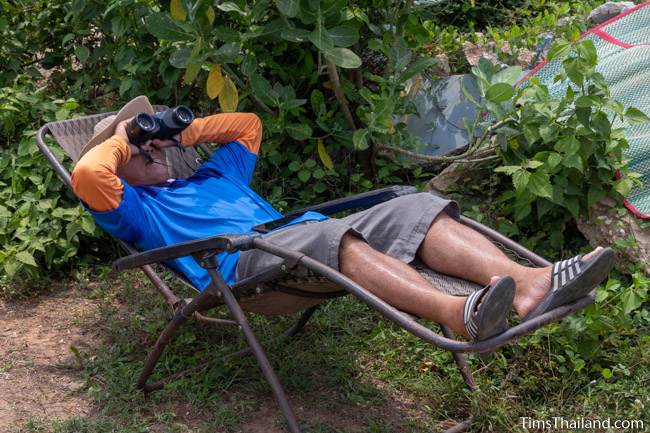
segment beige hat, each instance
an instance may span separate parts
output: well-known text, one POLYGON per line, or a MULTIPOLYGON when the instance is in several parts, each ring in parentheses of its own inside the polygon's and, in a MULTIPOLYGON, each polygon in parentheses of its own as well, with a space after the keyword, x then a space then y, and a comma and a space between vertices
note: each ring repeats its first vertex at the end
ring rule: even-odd
POLYGON ((106 117, 97 123, 94 127, 94 132, 92 137, 83 147, 79 156, 80 158, 87 152, 94 147, 103 142, 112 136, 118 123, 129 118, 133 117, 142 112, 150 114, 154 114, 155 112, 147 97, 142 95, 133 99, 123 106, 117 114, 106 117))

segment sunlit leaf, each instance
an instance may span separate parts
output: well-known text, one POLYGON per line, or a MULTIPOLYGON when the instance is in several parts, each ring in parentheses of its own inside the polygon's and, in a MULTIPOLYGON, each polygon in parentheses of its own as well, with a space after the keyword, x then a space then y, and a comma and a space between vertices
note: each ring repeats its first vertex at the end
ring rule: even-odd
POLYGON ((219 102, 222 112, 236 112, 239 101, 238 92, 237 88, 232 80, 227 76, 225 76, 222 90, 219 94, 219 102))
POLYGON ((187 16, 187 12, 184 7, 181 0, 171 0, 170 4, 170 8, 171 16, 175 19, 182 22, 186 20, 187 16))
POLYGON ((324 52, 326 58, 332 61, 336 65, 340 67, 345 68, 352 69, 360 67, 362 63, 361 59, 352 51, 346 48, 334 48, 324 52))
POLYGON ((33 256, 29 252, 25 251, 21 251, 15 255, 16 260, 20 261, 22 263, 32 266, 36 267, 38 266, 33 256))
POLYGON ((333 163, 321 139, 320 139, 318 140, 317 141, 317 148, 318 154, 324 167, 328 169, 333 169, 333 163))
POLYGON ((212 6, 208 6, 208 7, 206 10, 206 16, 210 24, 213 24, 216 16, 214 8, 212 6))
POLYGON ((220 65, 213 65, 209 73, 206 83, 206 90, 207 94, 210 99, 215 99, 221 92, 224 86, 224 78, 222 74, 220 65))

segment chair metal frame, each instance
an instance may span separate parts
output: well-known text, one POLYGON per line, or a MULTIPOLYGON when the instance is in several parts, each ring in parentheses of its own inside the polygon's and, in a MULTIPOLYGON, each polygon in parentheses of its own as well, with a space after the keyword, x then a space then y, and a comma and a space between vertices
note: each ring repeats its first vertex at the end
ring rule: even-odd
MULTIPOLYGON (((517 324, 503 333, 479 342, 458 341, 448 327, 441 324, 442 336, 417 322, 417 318, 395 308, 339 272, 299 252, 273 244, 257 233, 244 235, 220 235, 140 252, 126 242, 119 242, 129 255, 114 261, 113 268, 117 271, 140 267, 173 310, 173 317, 162 331, 148 355, 136 386, 146 393, 162 388, 168 381, 186 374, 193 373, 214 364, 215 360, 175 374, 154 383, 147 382, 156 364, 176 330, 193 316, 203 322, 215 325, 237 325, 247 340, 248 348, 231 354, 226 357, 251 354, 255 356, 292 433, 302 432, 290 404, 277 376, 247 319, 239 300, 260 293, 260 284, 291 276, 299 266, 303 267, 335 284, 341 289, 337 292, 317 293, 291 288, 290 295, 322 300, 347 294, 351 294, 380 313, 387 319, 429 344, 451 351, 466 385, 471 391, 475 390, 473 375, 462 353, 483 353, 490 352, 547 324, 558 320, 594 302, 594 292, 572 303, 554 309, 531 320, 517 324), (185 256, 192 256, 211 276, 211 284, 202 292, 198 292, 189 303, 175 295, 150 265, 185 256), (282 263, 261 273, 228 286, 220 273, 215 256, 222 251, 245 251, 256 248, 283 258, 282 263), (233 320, 209 318, 200 313, 224 304, 233 320)), ((416 192, 414 187, 390 187, 350 197, 339 199, 291 212, 287 217, 301 214, 310 210, 329 215, 342 211, 367 208, 398 196, 416 192)), ((482 234, 499 246, 513 252, 535 266, 550 266, 550 262, 503 235, 469 218, 461 216, 460 222, 482 234)), ((45 123, 36 134, 38 147, 59 177, 71 189, 70 174, 46 144, 46 135, 63 122, 73 122, 78 119, 45 123)), ((316 309, 316 305, 307 308, 296 323, 284 332, 281 337, 291 337, 303 328, 316 309)), ((472 415, 450 429, 447 433, 467 431, 473 419, 472 415)), ((83 117, 98 119, 113 113, 83 117)))

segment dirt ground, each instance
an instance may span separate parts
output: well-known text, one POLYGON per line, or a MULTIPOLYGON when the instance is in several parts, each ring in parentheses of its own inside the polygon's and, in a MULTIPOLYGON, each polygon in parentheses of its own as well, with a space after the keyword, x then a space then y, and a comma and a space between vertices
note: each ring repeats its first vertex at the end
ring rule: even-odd
POLYGON ((0 300, 0 433, 16 432, 29 418, 42 417, 66 419, 70 417, 87 415, 91 409, 90 403, 81 388, 83 384, 80 373, 81 369, 70 347, 75 347, 81 350, 91 344, 93 338, 78 323, 79 318, 98 307, 92 301, 74 296, 71 291, 18 303, 7 303, 0 300))
MULTIPOLYGON (((92 319, 99 308, 99 302, 87 299, 74 288, 49 295, 43 295, 24 302, 8 302, 0 300, 0 433, 14 433, 19 431, 29 419, 64 420, 76 417, 92 417, 98 410, 85 392, 81 366, 75 356, 71 347, 83 352, 92 347, 102 337, 93 330, 92 319)), ((333 411, 312 402, 308 403, 290 395, 290 399, 298 419, 306 426, 322 424, 345 431, 367 431, 364 427, 368 419, 375 419, 390 424, 397 422, 409 413, 415 415, 415 405, 413 401, 397 399, 389 402, 383 407, 351 407, 345 406, 333 411)), ((261 398, 255 415, 236 428, 237 433, 286 433, 281 413, 271 395, 261 398)), ((197 427, 202 423, 191 414, 191 408, 178 407, 170 408, 176 415, 175 422, 181 422, 190 428, 197 427)), ((155 422, 150 427, 151 433, 163 433, 168 430, 155 422)), ((319 390, 319 394, 326 395, 327 390, 319 390)))

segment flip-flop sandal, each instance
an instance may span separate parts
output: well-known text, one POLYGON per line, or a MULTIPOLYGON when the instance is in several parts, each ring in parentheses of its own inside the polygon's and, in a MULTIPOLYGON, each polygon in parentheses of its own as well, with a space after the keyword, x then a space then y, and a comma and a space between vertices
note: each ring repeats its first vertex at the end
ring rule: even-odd
POLYGON ((537 306, 528 314, 524 317, 523 321, 527 321, 555 308, 575 301, 587 295, 605 279, 613 267, 614 259, 614 251, 609 248, 604 248, 587 262, 582 261, 583 255, 579 255, 566 260, 555 262, 552 267, 551 282, 551 288, 537 306))
POLYGON ((511 308, 515 293, 515 282, 510 276, 500 278, 493 286, 488 286, 471 294, 467 299, 465 303, 463 315, 463 322, 468 333, 473 340, 477 341, 484 340, 503 332, 508 329, 507 316, 511 308))

